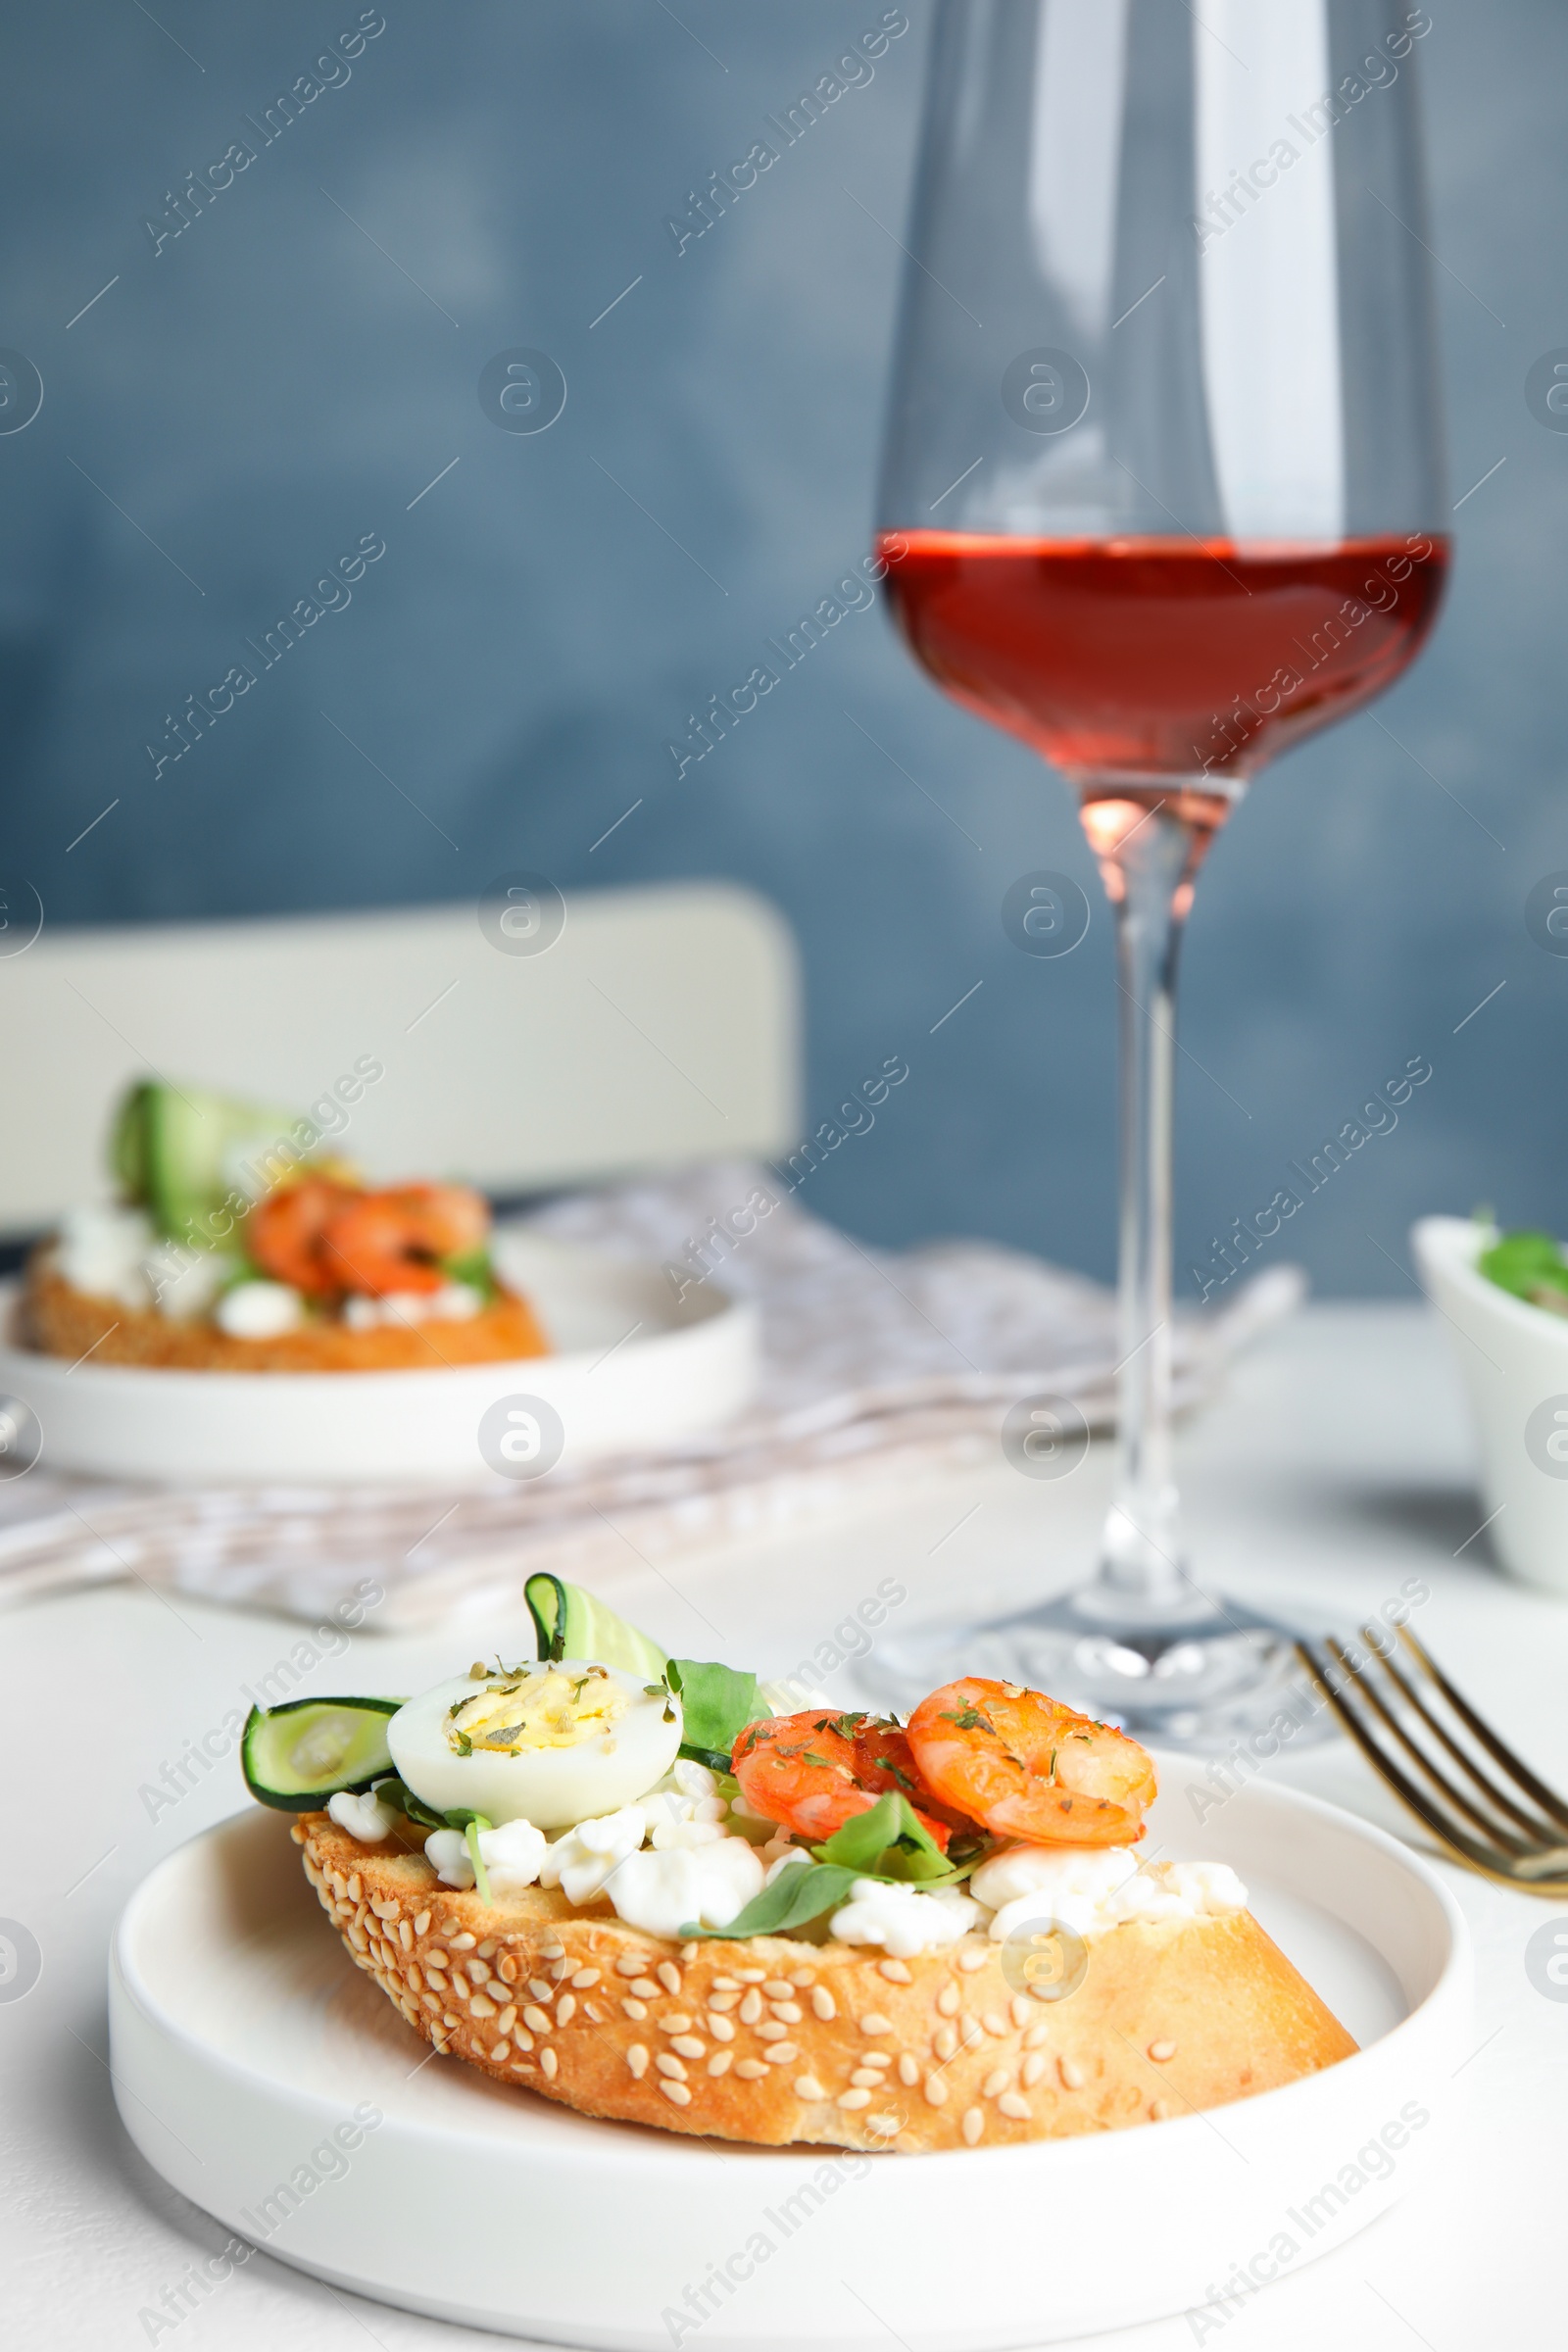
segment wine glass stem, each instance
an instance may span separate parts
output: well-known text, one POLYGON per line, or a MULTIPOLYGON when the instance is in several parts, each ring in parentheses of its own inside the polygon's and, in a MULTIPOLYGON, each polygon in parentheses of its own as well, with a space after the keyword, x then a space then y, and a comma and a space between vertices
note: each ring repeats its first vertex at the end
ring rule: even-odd
POLYGON ((1171 1428, 1172 1340, 1172 1115, 1176 968, 1194 872, 1208 843, 1199 827, 1150 796, 1152 804, 1115 839, 1097 824, 1101 862, 1115 913, 1120 1052, 1120 1156, 1118 1464, 1115 1490, 1104 1532, 1101 1578, 1122 1603, 1155 1615, 1193 1597, 1182 1569, 1171 1428))

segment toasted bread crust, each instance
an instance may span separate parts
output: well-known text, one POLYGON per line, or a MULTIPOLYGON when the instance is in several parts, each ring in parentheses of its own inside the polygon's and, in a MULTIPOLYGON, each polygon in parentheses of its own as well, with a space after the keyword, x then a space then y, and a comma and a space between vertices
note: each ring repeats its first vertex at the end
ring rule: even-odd
POLYGON ((674 1943, 626 1926, 605 1901, 576 1909, 558 1891, 534 1887, 485 1903, 443 1886, 408 1832, 365 1846, 320 1813, 293 1825, 308 1877, 354 1957, 428 2042, 490 2075, 593 2116, 773 2146, 799 2142, 907 2152, 1001 2145, 1119 2129, 1249 2097, 1333 2064, 1357 2046, 1249 1913, 1115 1928, 1090 1940, 1088 1972, 1071 1997, 1047 2004, 1008 1989, 998 1945, 973 1936, 948 1949, 900 1962, 875 1949, 780 1937, 674 1943))
POLYGON ((522 1359, 549 1353, 549 1345, 525 1298, 504 1289, 493 1302, 471 1318, 353 1330, 335 1322, 322 1322, 267 1340, 236 1339, 205 1319, 175 1320, 151 1309, 127 1309, 112 1299, 77 1291, 59 1274, 42 1251, 29 1260, 25 1288, 17 1314, 17 1338, 36 1350, 75 1361, 90 1352, 94 1363, 213 1371, 283 1372, 433 1369, 463 1364, 522 1359))

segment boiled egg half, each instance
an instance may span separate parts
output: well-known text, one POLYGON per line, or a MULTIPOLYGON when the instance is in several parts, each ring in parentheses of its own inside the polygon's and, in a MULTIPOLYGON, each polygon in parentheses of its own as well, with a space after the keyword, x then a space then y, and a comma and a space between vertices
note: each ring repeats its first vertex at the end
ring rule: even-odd
POLYGON ((440 1813, 464 1808, 483 1815, 494 1825, 523 1818, 541 1830, 563 1830, 629 1804, 660 1781, 675 1760, 682 1735, 681 1702, 663 1688, 593 1661, 540 1662, 530 1666, 445 1682, 407 1703, 386 1724, 390 1755, 407 1788, 440 1813))

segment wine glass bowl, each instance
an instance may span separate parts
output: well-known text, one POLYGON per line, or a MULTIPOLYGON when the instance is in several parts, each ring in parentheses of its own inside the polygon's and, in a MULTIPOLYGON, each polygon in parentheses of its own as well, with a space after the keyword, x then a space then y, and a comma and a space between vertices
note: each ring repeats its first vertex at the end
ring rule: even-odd
POLYGON ((953 700, 1027 743, 1072 783, 1116 920, 1121 1045, 1119 1469, 1097 1576, 1071 1594, 1008 1620, 886 1644, 874 1672, 885 1694, 911 1693, 931 1666, 1021 1676, 1168 1740, 1205 1746, 1271 1717, 1297 1663, 1283 1629, 1202 1589, 1183 1556, 1171 1455, 1171 1115, 1176 959, 1198 871, 1212 841, 1264 762, 1386 690, 1416 656, 1439 612, 1448 560, 1414 54, 1430 19, 1370 0, 938 0, 879 497, 878 545, 900 627, 916 658, 953 700))
POLYGON ((1161 787, 1210 779, 1227 801, 1267 760, 1384 691, 1412 658, 1435 618, 1446 566, 1446 544, 1426 531, 1354 540, 1331 548, 1126 536, 1096 542, 912 529, 881 540, 894 605, 911 651, 956 702, 1020 737, 1089 794, 1110 780, 1161 787))

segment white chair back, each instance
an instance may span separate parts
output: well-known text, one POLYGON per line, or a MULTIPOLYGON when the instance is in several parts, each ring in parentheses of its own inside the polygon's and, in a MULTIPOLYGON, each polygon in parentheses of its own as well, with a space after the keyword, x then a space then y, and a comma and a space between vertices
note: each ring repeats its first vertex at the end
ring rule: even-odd
POLYGON ((777 1154, 799 1138, 799 979, 794 942, 780 914, 760 897, 732 885, 695 884, 586 894, 567 901, 564 929, 543 952, 527 901, 481 916, 473 905, 151 928, 43 929, 26 951, 0 958, 0 1094, 7 1139, 0 1159, 0 1235, 36 1231, 73 1200, 103 1195, 106 1120, 123 1085, 147 1074, 321 1113, 341 1128, 341 1149, 376 1176, 460 1175, 502 1197, 730 1154, 777 1154))

